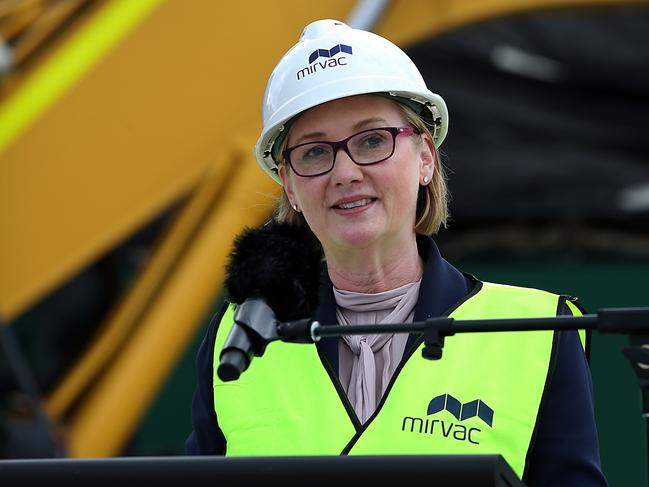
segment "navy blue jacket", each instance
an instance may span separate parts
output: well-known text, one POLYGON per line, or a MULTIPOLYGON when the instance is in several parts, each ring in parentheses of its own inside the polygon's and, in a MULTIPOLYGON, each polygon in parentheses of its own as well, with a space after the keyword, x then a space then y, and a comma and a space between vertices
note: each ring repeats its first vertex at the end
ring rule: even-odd
MULTIPOLYGON (((567 486, 594 487, 607 485, 600 465, 598 441, 594 413, 591 374, 577 331, 556 332, 551 361, 551 370, 533 437, 533 443, 526 462, 523 480, 530 487, 551 485, 555 487, 567 486)), ((426 264, 419 295, 427 298, 418 302, 413 321, 423 321, 429 318, 447 315, 473 292, 480 283, 473 277, 459 271, 442 258, 433 240, 427 237, 418 237, 419 252, 426 264)), ((226 441, 219 427, 214 409, 212 380, 215 335, 222 313, 217 313, 210 324, 207 334, 199 349, 197 357, 198 380, 192 407, 192 431, 186 442, 186 452, 192 455, 223 455, 226 450, 226 441)), ((316 319, 323 324, 335 324, 335 302, 331 283, 325 272, 316 319)), ((338 349, 337 338, 320 340, 316 345, 336 373, 338 366, 338 349)), ((403 360, 410 356, 418 336, 410 335, 403 360)), ((558 314, 572 314, 564 302, 560 302, 558 314)))

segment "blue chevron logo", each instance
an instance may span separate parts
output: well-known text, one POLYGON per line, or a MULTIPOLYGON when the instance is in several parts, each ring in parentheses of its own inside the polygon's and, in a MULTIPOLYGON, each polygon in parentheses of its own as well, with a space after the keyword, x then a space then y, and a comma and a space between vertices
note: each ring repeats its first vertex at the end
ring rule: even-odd
POLYGON ((494 412, 488 405, 479 399, 474 400, 463 404, 456 398, 449 394, 442 394, 432 399, 429 403, 427 410, 427 415, 432 415, 444 410, 452 414, 456 419, 460 421, 477 416, 490 427, 492 427, 494 412))
POLYGON ((330 49, 316 49, 309 57, 309 64, 311 64, 321 57, 330 58, 341 52, 343 53, 352 54, 352 47, 347 45, 342 44, 338 44, 330 49))

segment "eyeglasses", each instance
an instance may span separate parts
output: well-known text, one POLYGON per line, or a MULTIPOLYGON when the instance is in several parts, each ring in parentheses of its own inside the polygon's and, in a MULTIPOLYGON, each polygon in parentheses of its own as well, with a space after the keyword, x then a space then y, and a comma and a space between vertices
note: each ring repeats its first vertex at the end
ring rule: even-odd
POLYGON ((420 133, 415 128, 407 126, 405 127, 386 127, 370 129, 356 133, 345 139, 336 142, 322 141, 307 142, 288 148, 282 153, 284 158, 296 174, 303 177, 313 177, 329 173, 333 168, 338 150, 343 149, 354 163, 361 165, 372 165, 383 161, 391 157, 394 153, 396 137, 401 134, 408 136, 420 133))

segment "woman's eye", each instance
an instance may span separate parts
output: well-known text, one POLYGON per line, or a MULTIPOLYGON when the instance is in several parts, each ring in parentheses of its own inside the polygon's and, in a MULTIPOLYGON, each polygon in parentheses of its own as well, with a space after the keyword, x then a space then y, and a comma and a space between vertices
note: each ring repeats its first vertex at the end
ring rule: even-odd
POLYGON ((320 158, 325 156, 329 154, 329 149, 325 146, 313 146, 307 148, 304 153, 302 157, 304 159, 309 159, 320 158))
POLYGON ((372 133, 365 136, 361 141, 359 147, 365 149, 374 149, 383 146, 386 142, 385 136, 380 133, 372 133))

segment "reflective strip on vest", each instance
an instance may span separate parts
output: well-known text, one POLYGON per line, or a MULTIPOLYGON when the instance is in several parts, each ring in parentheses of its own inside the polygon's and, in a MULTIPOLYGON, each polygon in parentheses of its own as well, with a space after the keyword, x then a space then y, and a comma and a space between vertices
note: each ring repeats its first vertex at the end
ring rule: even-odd
MULTIPOLYGON (((357 432, 358 421, 337 379, 332 380, 314 345, 277 342, 270 343, 263 357, 256 357, 237 381, 224 383, 214 376, 214 403, 219 425, 227 441, 227 455, 335 455, 345 452, 349 454, 501 454, 518 476, 522 476, 550 366, 554 335, 552 331, 463 333, 446 338, 441 360, 425 360, 421 354, 423 342, 395 375, 375 415, 357 432)), ((450 316, 456 319, 520 318, 556 316, 559 296, 538 290, 487 283, 483 283, 479 291, 462 303, 450 316)), ((220 321, 215 344, 214 367, 216 372, 220 350, 232 326, 233 310, 232 305, 220 321)))

